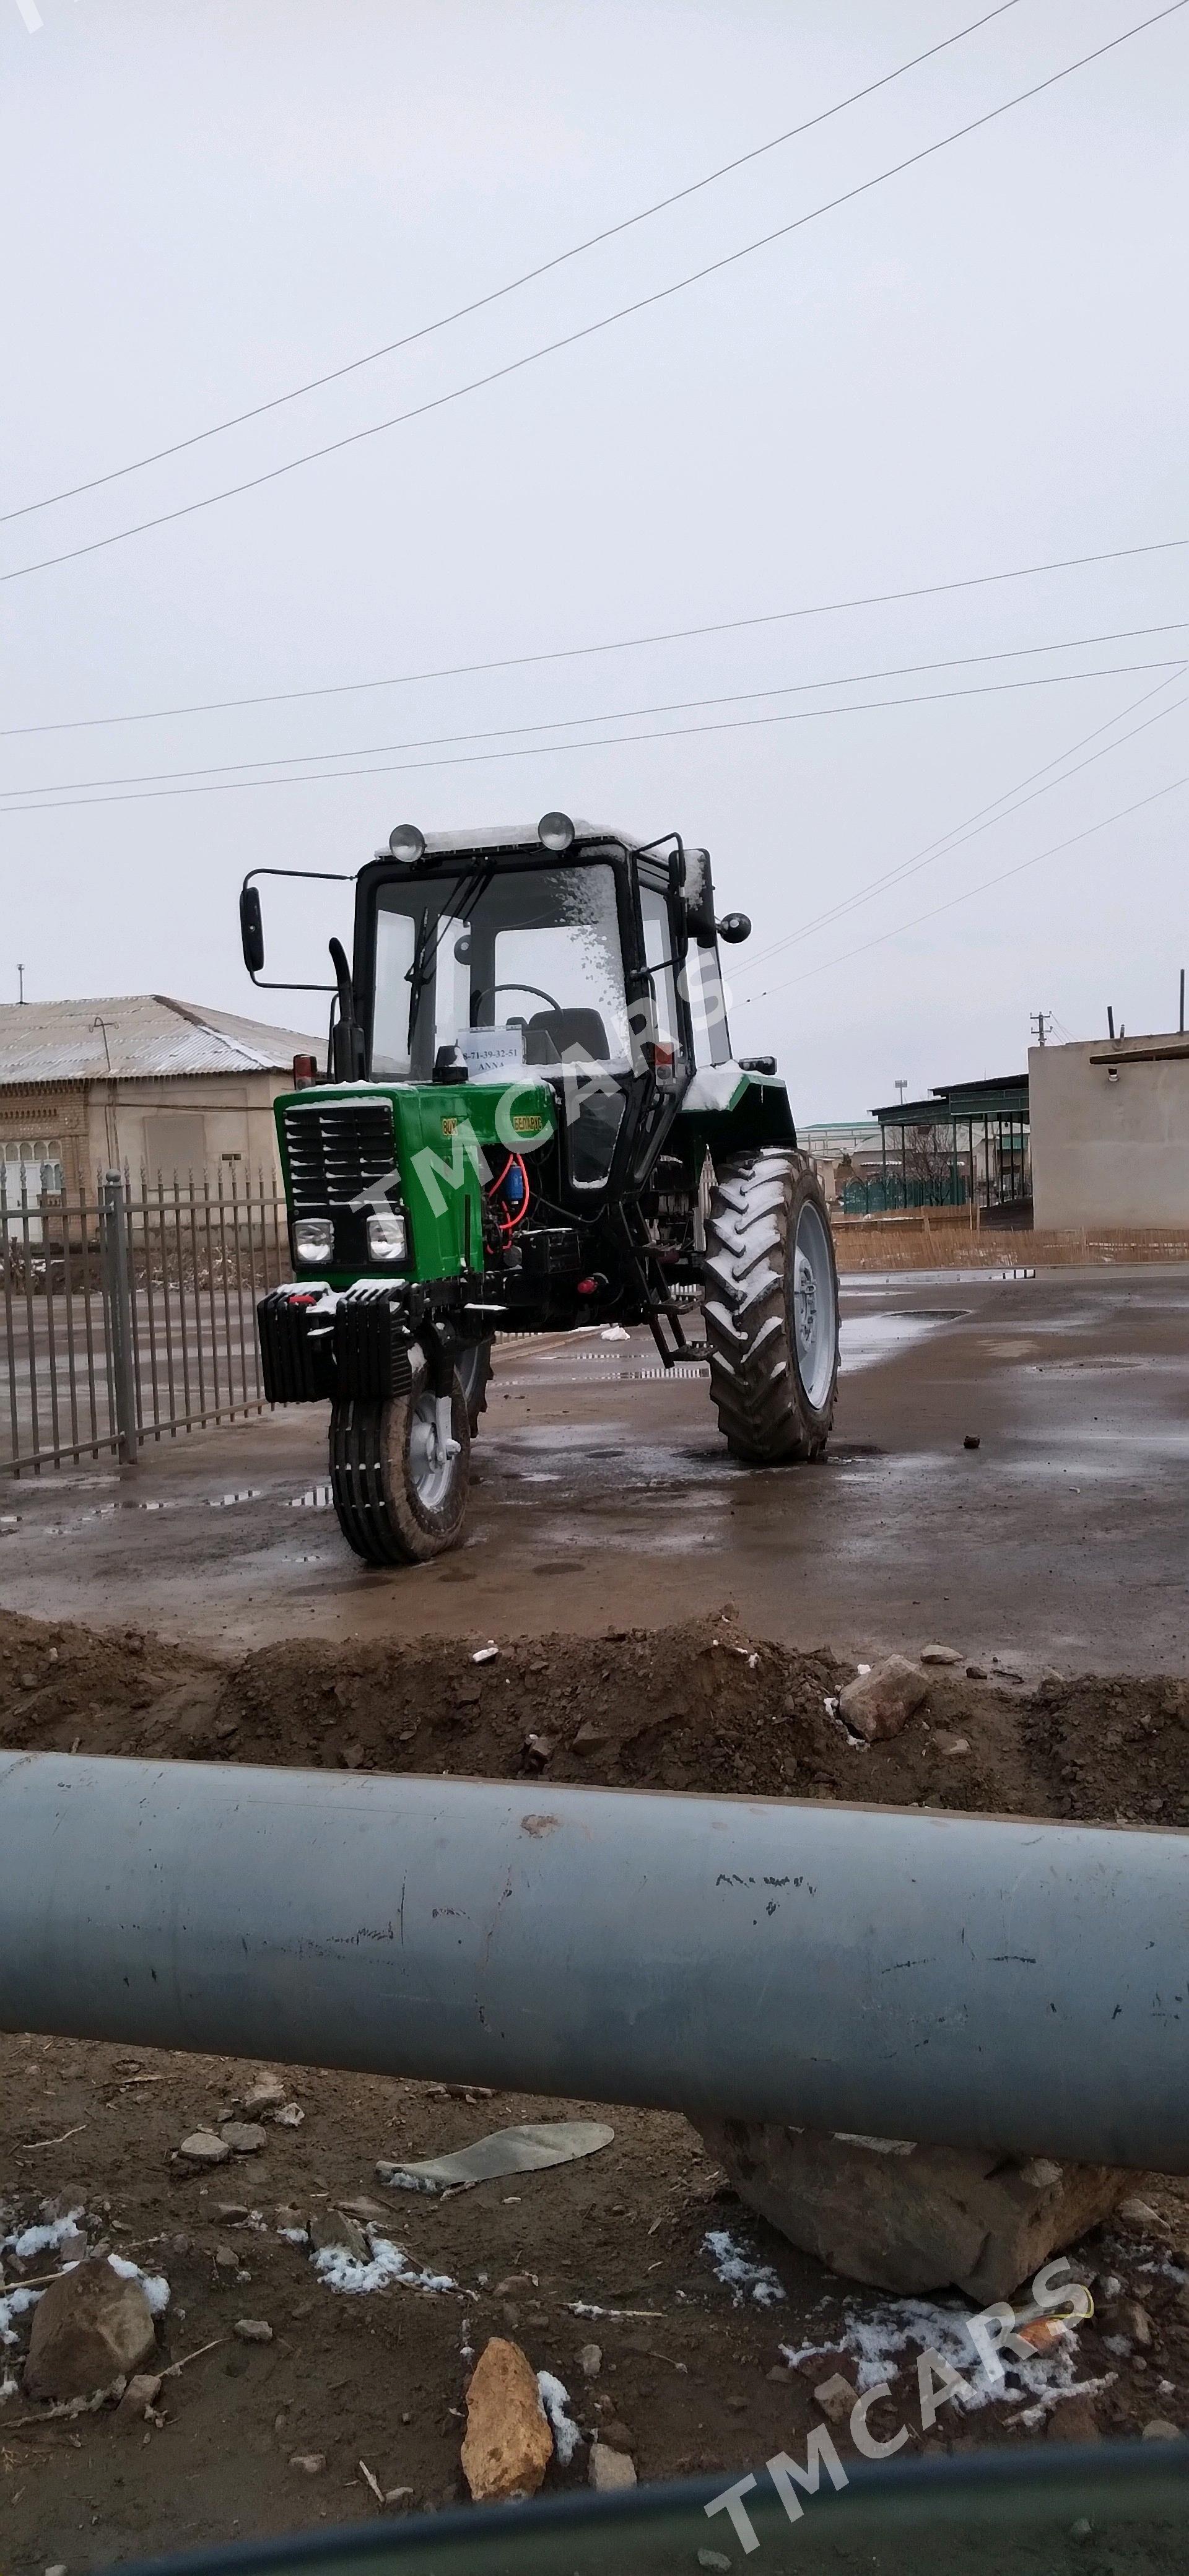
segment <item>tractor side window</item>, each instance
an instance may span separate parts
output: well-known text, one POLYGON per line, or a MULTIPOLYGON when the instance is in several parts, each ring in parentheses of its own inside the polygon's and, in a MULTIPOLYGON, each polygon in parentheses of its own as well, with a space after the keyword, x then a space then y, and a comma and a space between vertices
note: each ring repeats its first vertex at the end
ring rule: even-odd
POLYGON ((699 1066, 717 1065, 730 1059, 730 1042, 726 1016, 726 1004, 717 946, 703 947, 691 940, 685 963, 686 990, 693 1023, 695 1064, 699 1066))
POLYGON ((645 948, 645 963, 653 981, 657 1024, 654 1032, 642 1031, 644 1037, 654 1036, 658 1048, 671 1048, 673 1065, 680 1065, 684 1058, 677 1007, 676 972, 673 962, 674 931, 669 903, 664 892, 643 882, 639 889, 645 948))
POLYGON ((375 987, 372 1059, 372 1073, 376 1079, 407 1079, 410 1071, 409 1018, 410 988, 408 979, 413 960, 417 925, 410 912, 379 907, 376 920, 375 987))

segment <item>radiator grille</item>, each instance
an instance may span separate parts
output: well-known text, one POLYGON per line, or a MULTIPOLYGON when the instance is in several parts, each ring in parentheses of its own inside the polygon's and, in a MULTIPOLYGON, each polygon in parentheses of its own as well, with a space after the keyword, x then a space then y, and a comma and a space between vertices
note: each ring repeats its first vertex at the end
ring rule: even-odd
POLYGON ((395 1160, 392 1103, 383 1100, 290 1107, 283 1113, 293 1213, 299 1215, 346 1207, 390 1176, 395 1160))

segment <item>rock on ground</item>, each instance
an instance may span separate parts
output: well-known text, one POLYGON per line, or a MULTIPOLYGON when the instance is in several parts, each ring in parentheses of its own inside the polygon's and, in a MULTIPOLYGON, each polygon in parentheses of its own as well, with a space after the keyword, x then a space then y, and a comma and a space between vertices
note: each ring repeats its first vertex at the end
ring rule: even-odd
POLYGON ((371 2258, 371 2249, 367 2235, 357 2220, 338 2207, 313 2213, 307 2229, 312 2252, 343 2251, 365 2265, 371 2258))
POLYGON ((849 1727, 870 1742, 882 1741, 899 1733, 928 1696, 929 1684, 923 1671, 903 1657, 894 1654, 844 1688, 839 1697, 839 1712, 849 1727))
POLYGON ((163 2373, 135 2373, 129 2381, 116 2409, 115 2422, 121 2432, 139 2432, 143 2426, 147 2411, 155 2408, 163 2385, 163 2373))
POLYGON ((701 2135, 743 2199, 789 2239, 845 2277, 910 2295, 954 2284, 981 2301, 1006 2297, 1052 2255, 1107 2217, 1128 2185, 1123 2171, 886 2140, 832 2136, 778 2125, 729 2120, 698 2123, 701 2135))
POLYGON ((192 2132, 183 2139, 177 2151, 182 2158, 197 2166, 216 2166, 228 2161, 232 2151, 228 2140, 209 2130, 202 2129, 192 2132))
POLYGON ((221 2127, 222 2140, 233 2153, 243 2155, 257 2153, 267 2145, 267 2134, 264 2128, 257 2123, 245 2121, 227 2121, 221 2127))
POLYGON ((634 2487, 637 2483, 636 2467, 630 2456, 609 2446, 601 2440, 595 2440, 591 2450, 588 2473, 589 2484, 598 2492, 609 2492, 634 2487))
POLYGON ((30 2398, 63 2400, 88 2396, 120 2377, 130 2378, 156 2348, 153 2314, 140 2281, 120 2276, 104 2257, 94 2257, 50 2283, 35 2310, 23 2385, 30 2398))
POLYGON ((246 2120, 254 2120, 281 2108, 288 2099, 287 2089, 275 2074, 263 2074, 253 2081, 242 2096, 241 2109, 246 2120))
POLYGON ((500 2336, 487 2342, 469 2382, 466 2397, 467 2427, 461 2450, 461 2462, 471 2496, 477 2502, 499 2501, 534 2494, 540 2487, 553 2452, 553 2435, 541 2402, 536 2376, 526 2355, 518 2345, 500 2336))

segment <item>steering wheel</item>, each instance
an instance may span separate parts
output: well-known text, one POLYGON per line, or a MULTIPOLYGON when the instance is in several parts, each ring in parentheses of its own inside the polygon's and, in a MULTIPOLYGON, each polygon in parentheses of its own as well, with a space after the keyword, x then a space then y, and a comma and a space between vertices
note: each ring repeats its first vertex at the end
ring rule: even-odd
POLYGON ((472 1026, 477 1025, 473 1015, 485 1000, 507 990, 516 990, 534 995, 542 1000, 554 1011, 563 1008, 553 996, 542 988, 526 983, 520 983, 513 980, 478 989, 473 993, 471 1001, 472 1026))

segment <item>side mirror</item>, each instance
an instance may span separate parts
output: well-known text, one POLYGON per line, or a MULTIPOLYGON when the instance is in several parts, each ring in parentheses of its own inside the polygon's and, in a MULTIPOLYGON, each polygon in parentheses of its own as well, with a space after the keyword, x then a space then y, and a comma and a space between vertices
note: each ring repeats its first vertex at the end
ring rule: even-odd
POLYGON ((702 947, 712 946, 715 938, 714 900, 710 869, 709 853, 703 849, 687 849, 684 853, 685 867, 684 886, 682 899, 688 936, 702 947))
POLYGON ((239 905, 242 952, 245 966, 250 976, 254 977, 263 970, 265 959, 265 950, 260 896, 257 887, 245 885, 241 891, 239 905))
POLYGON ((750 937, 752 928, 751 920, 745 913, 732 912, 719 919, 716 925, 718 937, 722 942, 732 945, 742 943, 750 937))

